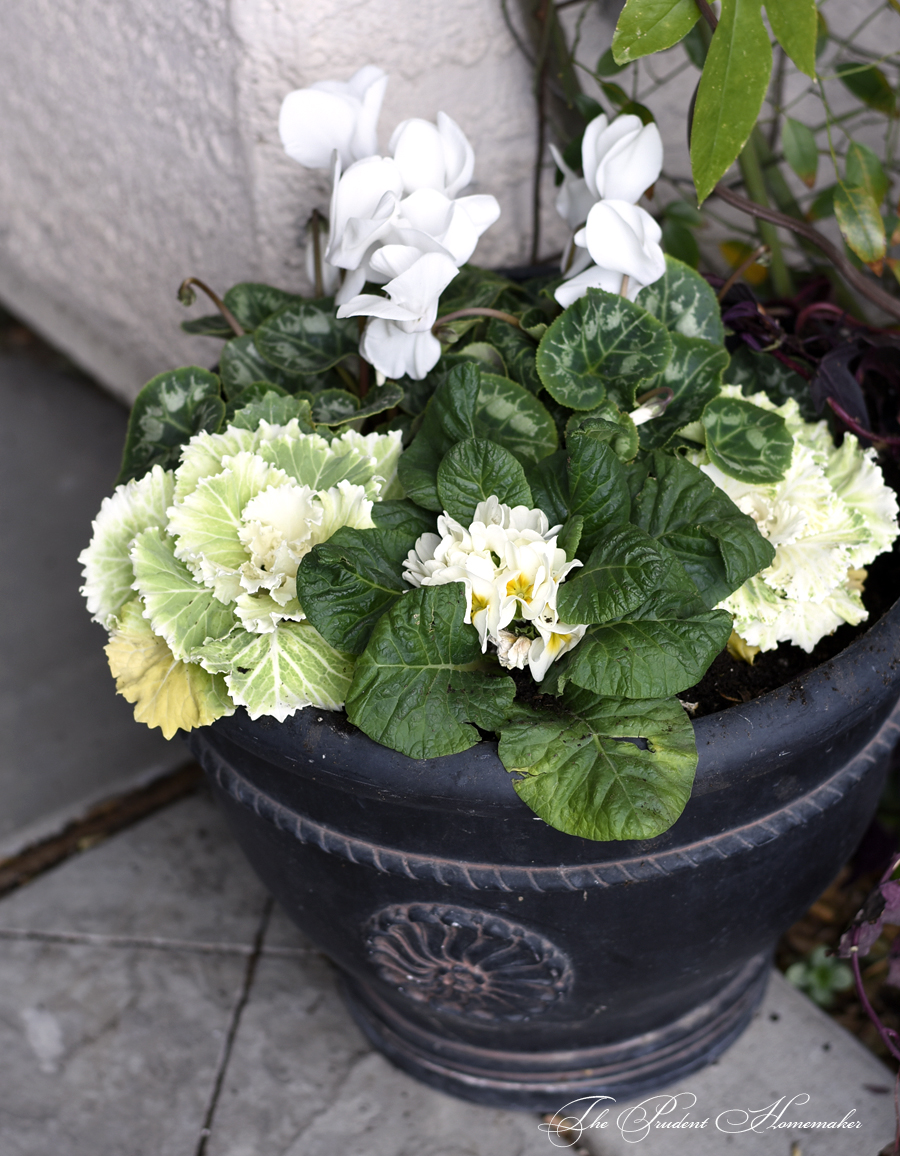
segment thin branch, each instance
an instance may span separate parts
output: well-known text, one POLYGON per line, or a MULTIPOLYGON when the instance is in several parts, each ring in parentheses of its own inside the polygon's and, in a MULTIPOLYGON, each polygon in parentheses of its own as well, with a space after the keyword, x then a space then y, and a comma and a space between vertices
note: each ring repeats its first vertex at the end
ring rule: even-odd
POLYGON ((759 205, 719 183, 714 190, 719 197, 731 206, 759 219, 767 221, 793 232, 815 245, 826 255, 847 283, 889 315, 900 321, 900 299, 891 295, 854 267, 831 241, 813 227, 777 210, 759 205))
POLYGON ((706 21, 711 30, 715 32, 718 22, 718 20, 707 0, 695 0, 697 7, 706 21))

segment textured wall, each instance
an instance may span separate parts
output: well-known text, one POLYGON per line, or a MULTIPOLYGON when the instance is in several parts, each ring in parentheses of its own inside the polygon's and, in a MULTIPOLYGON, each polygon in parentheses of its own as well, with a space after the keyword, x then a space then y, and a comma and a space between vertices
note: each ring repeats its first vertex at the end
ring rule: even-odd
MULTIPOLYGON (((527 260, 534 139, 534 107, 528 71, 502 22, 499 0, 318 0, 127 0, 4 0, 0 62, 0 298, 124 398, 130 398, 147 378, 167 367, 194 361, 209 365, 219 344, 179 333, 183 313, 174 296, 182 276, 194 273, 221 290, 239 279, 265 279, 288 288, 305 288, 298 238, 313 206, 327 207, 327 181, 285 158, 277 134, 278 107, 285 92, 325 77, 346 78, 364 62, 375 62, 392 74, 380 124, 383 149, 396 122, 412 114, 431 118, 441 108, 460 123, 477 152, 474 190, 496 194, 504 214, 481 242, 475 259, 492 266, 527 260)), ((548 205, 545 241, 549 252, 563 237, 548 205)))

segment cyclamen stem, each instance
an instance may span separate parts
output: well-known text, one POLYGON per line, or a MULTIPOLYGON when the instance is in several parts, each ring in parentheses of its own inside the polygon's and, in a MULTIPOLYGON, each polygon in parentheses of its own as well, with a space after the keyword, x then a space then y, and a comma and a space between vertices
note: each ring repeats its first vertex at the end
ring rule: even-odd
POLYGON ((312 236, 314 264, 314 290, 317 298, 324 297, 324 278, 321 247, 321 228, 322 217, 318 209, 314 209, 310 219, 309 226, 312 236))
POLYGON ((192 303, 193 295, 190 290, 190 286, 194 285, 203 291, 216 306, 237 337, 243 336, 246 332, 218 295, 207 285, 197 277, 188 277, 180 284, 177 296, 179 300, 186 304, 192 303))
POLYGON ((891 316, 900 321, 900 300, 886 292, 853 266, 830 240, 813 227, 777 210, 759 205, 721 184, 715 186, 715 192, 722 200, 745 213, 788 229, 817 246, 827 257, 850 285, 891 316))
POLYGON ((456 320, 469 317, 487 317, 505 321, 517 328, 522 329, 519 319, 508 313, 486 307, 473 307, 455 311, 437 319, 432 327, 432 333, 436 334, 440 327, 456 320))

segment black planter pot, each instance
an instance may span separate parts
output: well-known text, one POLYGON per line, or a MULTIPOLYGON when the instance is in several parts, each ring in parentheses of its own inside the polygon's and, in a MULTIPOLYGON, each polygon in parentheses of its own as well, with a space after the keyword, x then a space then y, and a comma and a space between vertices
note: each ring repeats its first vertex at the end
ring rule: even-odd
POLYGON ((700 760, 692 798, 676 826, 650 842, 596 843, 559 833, 535 818, 517 796, 491 742, 454 757, 418 762, 377 745, 348 724, 344 716, 308 708, 283 724, 239 713, 192 734, 191 746, 203 764, 256 871, 288 913, 341 969, 348 1006, 372 1042, 407 1072, 444 1091, 489 1105, 554 1111, 576 1096, 603 1093, 622 1098, 654 1089, 708 1063, 741 1033, 763 993, 777 938, 823 890, 854 850, 874 811, 900 720, 900 603, 863 637, 800 681, 695 723, 700 760))

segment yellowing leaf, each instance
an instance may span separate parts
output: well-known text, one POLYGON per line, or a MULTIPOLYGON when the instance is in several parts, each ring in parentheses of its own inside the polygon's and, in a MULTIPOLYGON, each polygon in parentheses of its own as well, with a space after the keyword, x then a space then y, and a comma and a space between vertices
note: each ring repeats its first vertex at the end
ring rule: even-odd
POLYGON ((884 223, 872 194, 863 188, 851 187, 842 182, 835 188, 834 207, 840 230, 849 248, 863 261, 870 264, 882 261, 886 253, 886 241, 884 223))
MULTIPOLYGON (((753 251, 752 247, 740 241, 732 240, 719 243, 719 250, 732 269, 736 269, 750 256, 753 251)), ((741 276, 749 285, 758 285, 763 283, 768 275, 768 269, 757 263, 753 263, 745 269, 741 276)))
POLYGON ((221 716, 234 714, 234 706, 228 696, 222 676, 209 674, 198 665, 183 662, 175 658, 164 640, 153 633, 147 620, 143 618, 141 600, 134 599, 123 607, 118 623, 105 650, 118 692, 135 707, 135 720, 151 727, 160 727, 165 738, 171 739, 179 729, 187 731, 211 723, 221 716))
POLYGON ((771 45, 762 17, 760 0, 723 0, 721 18, 713 36, 698 90, 691 135, 691 156, 693 176, 699 202, 704 201, 741 151, 757 120, 768 85, 772 61, 771 45))

